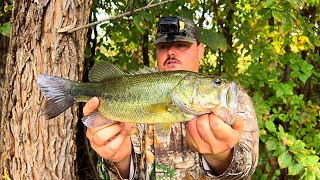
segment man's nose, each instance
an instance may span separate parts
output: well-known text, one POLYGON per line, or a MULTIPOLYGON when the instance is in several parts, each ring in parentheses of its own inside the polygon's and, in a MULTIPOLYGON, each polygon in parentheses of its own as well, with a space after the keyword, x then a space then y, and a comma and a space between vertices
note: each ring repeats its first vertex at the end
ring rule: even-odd
POLYGON ((174 57, 175 53, 176 55, 175 48, 173 45, 169 45, 171 46, 168 46, 167 52, 168 56, 172 56, 173 55, 174 57))

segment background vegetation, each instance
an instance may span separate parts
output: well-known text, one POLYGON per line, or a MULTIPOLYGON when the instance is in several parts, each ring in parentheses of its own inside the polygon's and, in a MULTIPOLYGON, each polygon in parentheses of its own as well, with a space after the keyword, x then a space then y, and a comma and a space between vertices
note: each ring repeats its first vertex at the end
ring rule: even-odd
MULTIPOLYGON (((91 29, 88 34, 88 44, 86 50, 87 66, 88 70, 95 60, 107 60, 125 69, 136 69, 144 65, 155 66, 154 46, 151 44, 154 40, 158 18, 164 15, 177 15, 193 19, 198 26, 201 33, 201 41, 206 44, 206 56, 202 62, 201 73, 224 76, 241 84, 252 98, 254 102, 260 129, 260 157, 258 167, 252 179, 320 179, 320 123, 320 28, 320 0, 269 0, 265 1, 251 0, 192 0, 186 1, 178 0, 163 6, 154 8, 126 17, 102 24, 91 29)), ((160 1, 140 0, 130 1, 126 0, 109 1, 93 0, 91 22, 103 17, 110 17, 160 1)), ((10 24, 3 22, 0 26, 0 32, 4 35, 8 35, 10 24)), ((1 5, 2 12, 9 11, 11 6, 4 8, 5 4, 1 5)))

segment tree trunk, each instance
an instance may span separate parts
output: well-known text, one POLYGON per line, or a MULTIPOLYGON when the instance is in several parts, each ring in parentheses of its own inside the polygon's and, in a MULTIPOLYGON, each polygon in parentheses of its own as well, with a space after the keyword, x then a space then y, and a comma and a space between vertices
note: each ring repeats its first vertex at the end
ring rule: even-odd
POLYGON ((87 30, 83 30, 77 31, 71 34, 64 34, 56 32, 61 28, 70 25, 74 25, 79 26, 87 23, 90 11, 90 0, 77 1, 71 0, 59 1, 39 0, 22 0, 14 2, 13 19, 10 42, 6 67, 6 71, 3 94, 3 104, 0 131, 1 133, 1 144, 0 148, 1 152, 0 174, 3 179, 12 179, 16 180, 25 179, 77 179, 76 174, 76 146, 75 139, 78 108, 74 106, 61 115, 54 119, 49 121, 45 120, 41 108, 45 101, 36 84, 38 74, 49 74, 75 80, 81 79, 83 71, 84 51, 86 43, 86 36, 87 30))

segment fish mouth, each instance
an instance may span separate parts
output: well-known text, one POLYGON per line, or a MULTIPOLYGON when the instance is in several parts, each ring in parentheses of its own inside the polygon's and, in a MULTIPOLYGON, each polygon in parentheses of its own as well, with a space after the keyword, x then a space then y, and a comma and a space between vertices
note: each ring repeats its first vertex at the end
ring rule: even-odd
POLYGON ((234 116, 237 111, 237 104, 238 88, 237 83, 233 82, 232 82, 223 90, 220 101, 222 107, 224 107, 228 109, 230 113, 230 114, 233 118, 234 116))
POLYGON ((237 87, 238 89, 237 83, 233 82, 231 82, 229 86, 225 89, 225 94, 224 103, 223 101, 224 106, 230 109, 232 109, 236 108, 237 100, 237 91, 238 93, 237 87))

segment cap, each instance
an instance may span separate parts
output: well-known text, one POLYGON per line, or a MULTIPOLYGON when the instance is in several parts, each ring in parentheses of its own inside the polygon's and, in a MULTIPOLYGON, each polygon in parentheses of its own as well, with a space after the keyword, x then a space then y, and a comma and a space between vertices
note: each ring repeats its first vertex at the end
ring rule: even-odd
POLYGON ((164 16, 166 17, 161 17, 158 23, 158 27, 156 40, 153 44, 157 44, 161 42, 172 42, 181 41, 193 43, 198 42, 200 42, 200 38, 199 33, 193 21, 189 19, 184 18, 177 16, 164 16))

